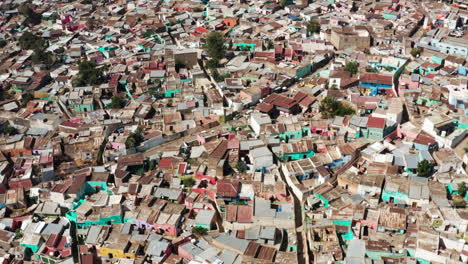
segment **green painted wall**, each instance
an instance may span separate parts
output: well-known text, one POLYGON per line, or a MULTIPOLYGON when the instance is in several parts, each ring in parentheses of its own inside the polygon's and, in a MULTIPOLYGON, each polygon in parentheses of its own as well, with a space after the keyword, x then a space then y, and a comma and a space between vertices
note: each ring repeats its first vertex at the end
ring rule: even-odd
POLYGON ((292 160, 290 161, 296 160, 313 157, 315 153, 313 153, 315 152, 311 150, 307 152, 293 153, 287 153, 281 156, 280 159, 284 161, 285 161, 292 160))
POLYGON ((351 226, 352 222, 351 220, 333 220, 333 222, 332 220, 333 224, 337 225, 346 226, 351 226))
POLYGON ((94 105, 92 104, 78 104, 74 105, 74 108, 75 112, 90 112, 94 111, 94 105))
POLYGON ((406 194, 401 193, 397 192, 392 192, 387 190, 383 190, 381 198, 385 201, 390 201, 390 198, 393 198, 396 203, 400 203, 407 204, 408 202, 408 195, 406 194))
POLYGON ((28 248, 34 253, 36 253, 39 249, 42 244, 42 243, 41 241, 38 245, 22 244, 19 245, 26 248, 28 248))
POLYGON ((328 208, 329 206, 329 201, 322 196, 323 195, 318 194, 314 194, 315 196, 321 200, 324 204, 324 208, 328 208))

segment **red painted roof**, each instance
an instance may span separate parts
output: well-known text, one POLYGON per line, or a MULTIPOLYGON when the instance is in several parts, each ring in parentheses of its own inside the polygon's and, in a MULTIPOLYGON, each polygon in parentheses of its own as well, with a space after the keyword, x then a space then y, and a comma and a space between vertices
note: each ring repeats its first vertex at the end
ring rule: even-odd
POLYGON ((367 127, 370 128, 376 128, 383 129, 385 126, 385 119, 383 118, 373 117, 369 117, 368 120, 367 127))
POLYGON ((171 168, 172 166, 173 158, 169 157, 167 158, 162 158, 159 163, 158 166, 158 168, 171 168))
POLYGON ((272 94, 266 98, 264 102, 265 103, 269 103, 279 107, 282 107, 288 109, 292 107, 297 104, 297 101, 292 98, 285 96, 277 94, 272 94))
POLYGON ((230 197, 237 197, 238 193, 240 189, 240 183, 239 181, 229 180, 219 180, 217 184, 217 195, 221 196, 230 197))
POLYGON ((258 57, 256 58, 261 57, 273 58, 275 57, 275 53, 273 52, 255 52, 255 53, 254 57, 258 57))
POLYGON ((393 77, 390 75, 384 75, 376 73, 362 73, 360 77, 360 81, 374 83, 378 83, 392 85, 393 83, 393 77))
POLYGON ((226 221, 231 222, 236 222, 237 218, 237 206, 235 205, 227 205, 226 210, 226 221))
POLYGON ((273 108, 274 106, 272 104, 266 103, 262 102, 264 103, 261 103, 256 106, 256 110, 257 110, 261 112, 266 113, 270 112, 273 108))
POLYGON ((252 221, 253 211, 253 207, 245 205, 246 206, 237 206, 237 222, 242 223, 250 223, 254 221, 252 221))
POLYGON ((195 31, 199 32, 200 33, 207 33, 210 31, 202 27, 198 27, 194 29, 196 30, 195 31))
POLYGON ((228 144, 227 148, 230 149, 239 149, 240 143, 240 141, 235 139, 231 139, 233 140, 228 140, 228 144))
POLYGON ((178 173, 180 174, 184 174, 186 171, 187 163, 184 162, 179 164, 178 173))

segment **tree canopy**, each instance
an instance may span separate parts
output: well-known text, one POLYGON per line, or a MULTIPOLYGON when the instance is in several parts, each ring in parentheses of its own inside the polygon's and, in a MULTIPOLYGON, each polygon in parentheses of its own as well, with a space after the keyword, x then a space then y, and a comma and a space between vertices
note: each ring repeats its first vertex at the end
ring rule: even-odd
POLYGON ((141 142, 143 142, 144 138, 142 129, 138 127, 135 131, 135 132, 130 133, 125 143, 126 147, 127 148, 129 149, 134 148, 140 145, 141 142))
POLYGON ((76 87, 77 86, 96 85, 102 83, 104 78, 104 67, 98 67, 98 66, 95 62, 91 61, 82 61, 79 65, 79 71, 78 78, 77 78, 73 81, 73 85, 76 87))
POLYGON ((223 34, 219 32, 211 32, 206 35, 206 39, 204 47, 205 52, 214 60, 217 62, 224 58, 226 50, 225 44, 224 46, 225 40, 223 34))
POLYGON ((416 48, 413 48, 410 53, 412 56, 416 58, 419 57, 422 51, 422 48, 418 48, 420 47, 416 48))
POLYGON ((320 23, 316 20, 310 20, 308 24, 307 25, 307 32, 309 35, 315 33, 319 33, 321 28, 320 23))
POLYGON ((24 23, 26 24, 35 25, 40 24, 42 19, 42 15, 38 13, 37 13, 30 7, 29 3, 25 3, 19 7, 19 11, 25 18, 25 19, 24 23))
POLYGON ((355 1, 353 1, 352 4, 352 6, 350 10, 351 12, 355 12, 358 11, 359 8, 358 7, 355 1))
POLYGON ((418 163, 417 170, 417 175, 420 177, 428 177, 430 176, 432 171, 432 167, 430 163, 426 160, 422 160, 422 161, 418 163))
POLYGON ((29 92, 24 94, 23 94, 21 99, 22 105, 21 103, 22 107, 25 107, 29 101, 33 100, 34 98, 34 96, 30 93, 29 92))
POLYGON ((354 75, 355 74, 357 74, 359 70, 359 63, 355 61, 351 61, 347 63, 346 64, 344 68, 344 70, 349 72, 354 75))
POLYGON ((110 107, 115 109, 119 109, 124 107, 125 105, 125 101, 122 97, 118 96, 113 96, 111 99, 110 107))
POLYGON ((288 0, 280 0, 279 5, 283 8, 288 5, 288 0))
POLYGON ((48 47, 47 43, 42 37, 34 35, 34 34, 28 31, 25 31, 19 39, 19 43, 21 48, 25 50, 36 49, 44 49, 48 47))
POLYGON ((333 118, 336 116, 340 116, 351 115, 355 113, 355 111, 352 107, 348 106, 343 103, 339 101, 334 97, 327 97, 321 101, 320 110, 323 118, 333 118))
POLYGON ((5 122, 0 124, 0 134, 7 135, 14 135, 18 133, 17 129, 11 126, 10 126, 8 122, 5 122))
POLYGON ((47 52, 43 49, 37 48, 35 48, 31 58, 33 63, 36 64, 44 64, 49 67, 53 65, 55 60, 53 55, 51 52, 47 52))

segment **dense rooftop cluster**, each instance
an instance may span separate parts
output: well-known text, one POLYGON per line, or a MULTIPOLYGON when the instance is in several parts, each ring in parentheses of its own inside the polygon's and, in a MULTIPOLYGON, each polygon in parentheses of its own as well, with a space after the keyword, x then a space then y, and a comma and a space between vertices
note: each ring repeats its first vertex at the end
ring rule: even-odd
POLYGON ((286 0, 254 1, 186 0, 44 1, 5 0, 0 2, 0 264, 46 263, 191 264, 211 263, 226 264, 256 263, 451 264, 468 263, 468 172, 468 5, 465 0, 286 0))

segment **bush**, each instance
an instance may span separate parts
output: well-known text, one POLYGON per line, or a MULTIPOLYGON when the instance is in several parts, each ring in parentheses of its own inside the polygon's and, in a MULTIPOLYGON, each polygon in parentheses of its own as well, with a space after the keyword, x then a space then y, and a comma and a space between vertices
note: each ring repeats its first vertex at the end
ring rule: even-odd
POLYGON ((1 39, 0 42, 0 48, 2 48, 6 46, 7 45, 7 41, 3 39, 1 39))
POLYGON ((323 118, 333 118, 336 116, 340 116, 351 115, 355 113, 355 110, 349 106, 346 105, 336 99, 337 98, 331 97, 327 97, 321 102, 320 109, 323 118))

